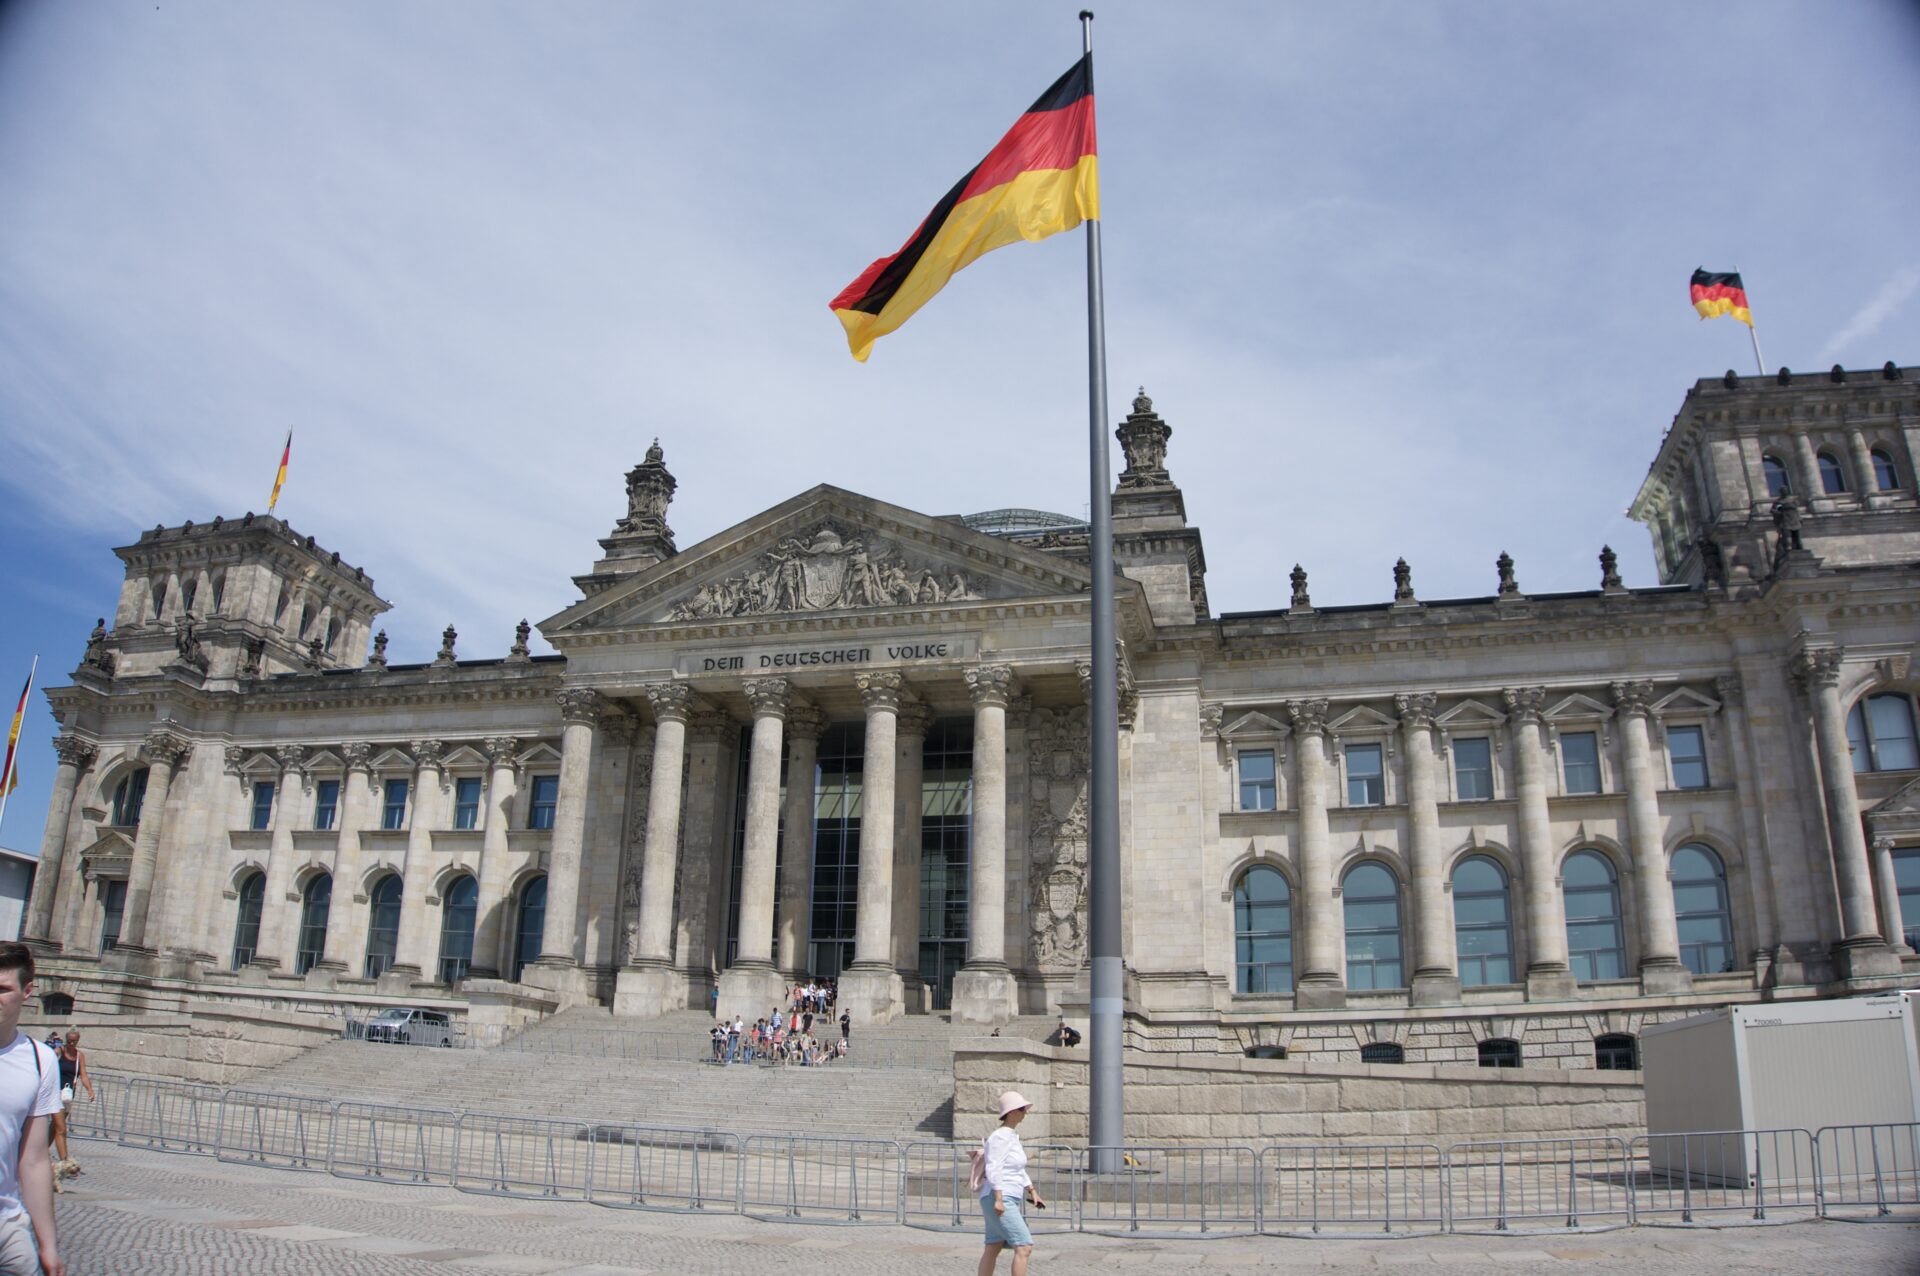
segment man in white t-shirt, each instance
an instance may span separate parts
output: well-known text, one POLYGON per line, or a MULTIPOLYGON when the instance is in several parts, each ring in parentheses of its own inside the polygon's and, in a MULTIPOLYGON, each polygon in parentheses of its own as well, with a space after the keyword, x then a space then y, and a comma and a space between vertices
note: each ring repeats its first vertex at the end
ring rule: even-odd
POLYGON ((57 1251, 53 1198, 53 1177, 49 1146, 49 1117, 61 1110, 58 1063, 53 1053, 18 1030, 18 1021, 34 981, 34 964, 31 952, 20 942, 0 942, 0 1150, 0 1225, 0 1276, 65 1276, 66 1268, 57 1251))

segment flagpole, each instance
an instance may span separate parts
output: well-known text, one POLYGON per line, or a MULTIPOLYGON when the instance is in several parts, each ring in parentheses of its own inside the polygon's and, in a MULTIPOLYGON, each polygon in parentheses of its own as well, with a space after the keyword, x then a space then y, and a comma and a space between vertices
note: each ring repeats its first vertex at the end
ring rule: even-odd
MULTIPOLYGON (((14 776, 17 772, 20 740, 16 738, 11 740, 7 755, 6 773, 0 776, 0 829, 4 829, 4 820, 14 776)), ((30 701, 33 684, 37 673, 37 652, 31 662, 29 679, 17 712, 20 718, 20 730, 23 737, 25 728, 25 705, 30 701)))
MULTIPOLYGON (((1094 1173, 1118 1173, 1124 1143, 1123 1066, 1123 975, 1121 941, 1120 867, 1118 845, 1117 682, 1114 583, 1104 316, 1099 218, 1086 218, 1090 400, 1090 476, 1092 596, 1091 638, 1089 844, 1090 896, 1089 1146, 1094 1173)), ((1091 11, 1082 10, 1083 52, 1088 64, 1088 91, 1092 93, 1091 11)))
MULTIPOLYGON (((1750 303, 1748 324, 1752 345, 1756 360, 1756 364, 1759 375, 1766 376, 1766 368, 1757 336, 1757 326, 1752 322, 1750 303)), ((1735 274, 1740 275, 1741 273, 1736 266, 1735 274)), ((1741 274, 1741 281, 1744 286, 1744 276, 1741 274)))

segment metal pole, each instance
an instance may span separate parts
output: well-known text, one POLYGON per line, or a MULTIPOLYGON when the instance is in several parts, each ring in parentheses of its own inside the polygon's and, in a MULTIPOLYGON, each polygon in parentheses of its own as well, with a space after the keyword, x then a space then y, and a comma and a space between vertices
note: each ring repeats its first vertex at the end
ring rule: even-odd
MULTIPOLYGON (((1090 747, 1090 1047, 1089 1139, 1091 1168, 1097 1174, 1118 1172, 1123 1142, 1122 986, 1120 868, 1118 845, 1117 681, 1105 343, 1099 219, 1086 220, 1090 397, 1090 493, 1092 572, 1090 747)), ((1092 89, 1091 38, 1092 11, 1080 11, 1090 93, 1092 89)))
POLYGON ((1766 372, 1764 360, 1761 353, 1761 348, 1757 338, 1757 328, 1749 324, 1750 330, 1750 335, 1756 360, 1756 364, 1760 375, 1764 376, 1766 372))

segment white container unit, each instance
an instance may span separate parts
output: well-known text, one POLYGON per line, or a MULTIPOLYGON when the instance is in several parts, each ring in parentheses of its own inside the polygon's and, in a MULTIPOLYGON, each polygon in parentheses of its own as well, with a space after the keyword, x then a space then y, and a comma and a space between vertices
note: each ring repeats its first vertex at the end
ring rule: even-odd
MULTIPOLYGON (((1645 1087, 1650 1169, 1752 1186, 1757 1176, 1781 1173, 1780 1161, 1797 1159, 1794 1141, 1783 1139, 1682 1140, 1657 1136, 1696 1132, 1804 1130, 1811 1135, 1826 1127, 1913 1125, 1920 1115, 1920 993, 1900 992, 1845 999, 1737 1006, 1643 1029, 1640 1045, 1645 1087)), ((1847 1137, 1864 1153, 1882 1141, 1896 1162, 1910 1159, 1916 1131, 1847 1137)), ((1829 1175, 1845 1168, 1835 1162, 1822 1167, 1829 1175)), ((1824 1148, 1823 1160, 1834 1162, 1833 1148, 1824 1148)))

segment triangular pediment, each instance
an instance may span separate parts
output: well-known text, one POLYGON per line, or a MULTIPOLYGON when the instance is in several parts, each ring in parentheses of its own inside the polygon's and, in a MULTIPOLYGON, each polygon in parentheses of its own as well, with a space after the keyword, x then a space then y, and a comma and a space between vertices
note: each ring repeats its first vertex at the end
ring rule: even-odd
POLYGON ((975 607, 1001 601, 1089 593, 1092 579, 1086 566, 978 532, 953 521, 928 516, 823 484, 602 591, 541 623, 542 634, 560 647, 575 633, 659 626, 708 626, 768 617, 975 607))
POLYGON ((1443 730, 1450 731, 1473 728, 1485 728, 1505 722, 1505 715, 1475 699, 1467 699, 1436 716, 1435 724, 1443 730))
POLYGON ((443 769, 485 769, 490 763, 486 755, 469 745, 463 744, 455 747, 446 753, 442 761, 443 769))
POLYGON ((525 768, 551 765, 558 766, 562 760, 562 754, 547 742, 539 742, 517 756, 516 761, 518 766, 525 768))
POLYGON ((129 863, 133 853, 133 841, 120 831, 108 829, 102 832, 95 841, 79 852, 83 864, 94 866, 129 863))
POLYGON ((331 772, 345 770, 344 760, 331 749, 319 748, 307 756, 303 767, 309 772, 331 772))
POLYGON ((411 755, 398 748, 390 747, 383 749, 370 760, 370 770, 377 772, 415 769, 415 760, 411 755))
POLYGON ((1712 713, 1720 708, 1719 701, 1686 687, 1679 687, 1653 704, 1652 709, 1655 714, 1660 715, 1712 713))
POLYGON ((1330 723, 1328 729, 1337 734, 1344 734, 1389 731, 1398 727, 1396 720, 1365 705, 1357 706, 1330 723))
POLYGON ((1290 727, 1262 712, 1252 711, 1244 714, 1219 733, 1225 738, 1286 736, 1290 733, 1290 727))
POLYGON ((1613 710, 1611 706, 1580 693, 1574 693, 1561 700, 1546 711, 1544 716, 1549 720, 1568 719, 1572 720, 1605 719, 1612 717, 1613 710))
POLYGON ((252 777, 276 777, 281 769, 279 762, 269 753, 256 751, 251 753, 238 769, 240 775, 252 777))
POLYGON ((1920 777, 1916 777, 1877 804, 1865 813, 1865 821, 1872 837, 1920 834, 1920 777))

